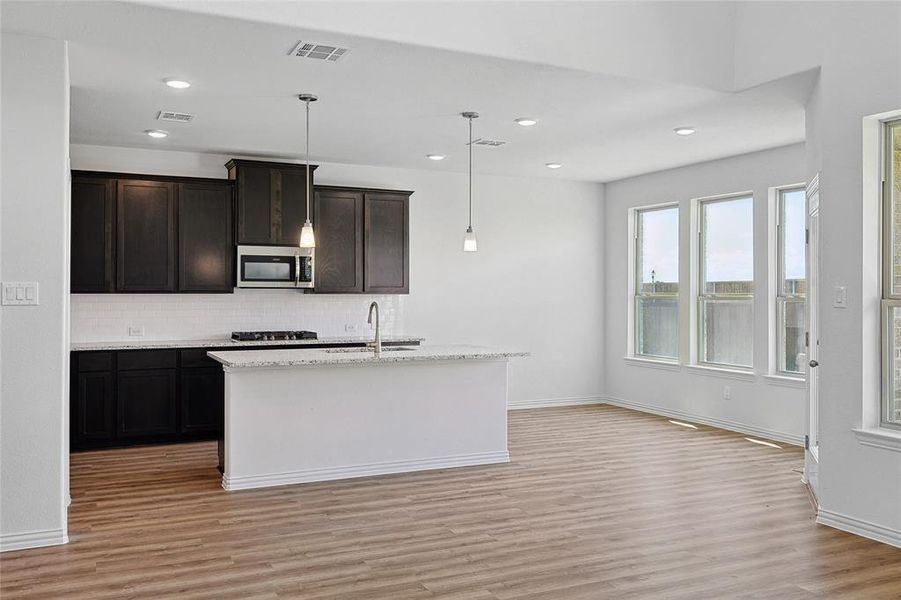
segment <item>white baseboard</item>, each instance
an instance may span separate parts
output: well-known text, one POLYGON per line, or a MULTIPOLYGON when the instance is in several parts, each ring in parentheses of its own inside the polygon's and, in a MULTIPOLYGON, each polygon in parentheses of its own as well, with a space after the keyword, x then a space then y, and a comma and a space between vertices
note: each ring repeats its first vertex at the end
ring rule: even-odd
POLYGON ((256 476, 230 477, 223 475, 222 486, 225 490, 231 491, 335 480, 419 471, 471 466, 506 463, 510 462, 509 451, 501 451, 440 457, 436 458, 396 461, 341 467, 313 469, 256 476))
POLYGON ((66 530, 62 529, 55 529, 53 530, 47 530, 21 533, 0 535, 0 552, 4 552, 35 548, 65 544, 69 542, 66 530))
POLYGON ((568 397, 522 400, 508 401, 508 410, 513 410, 537 408, 588 405, 605 403, 605 398, 598 396, 588 396, 584 397, 568 397))
POLYGON ((901 548, 901 531, 888 528, 838 513, 826 510, 821 507, 818 510, 816 522, 834 528, 870 539, 901 548))
POLYGON ((620 407, 710 426, 753 436, 803 447, 804 443, 804 436, 774 430, 766 429, 733 421, 700 415, 678 410, 674 410, 612 397, 606 397, 606 403, 620 407))

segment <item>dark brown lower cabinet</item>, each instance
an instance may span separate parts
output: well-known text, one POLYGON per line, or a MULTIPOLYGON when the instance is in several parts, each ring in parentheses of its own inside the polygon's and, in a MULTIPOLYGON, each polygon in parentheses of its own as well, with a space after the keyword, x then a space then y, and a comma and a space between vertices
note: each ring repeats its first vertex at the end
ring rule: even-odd
POLYGON ((73 444, 88 443, 108 443, 115 438, 115 397, 113 375, 111 371, 79 373, 76 378, 77 384, 75 392, 76 396, 71 417, 73 424, 72 432, 73 444))
POLYGON ((181 373, 180 387, 181 393, 181 432, 185 433, 210 432, 214 433, 218 430, 221 414, 223 410, 224 386, 224 374, 222 369, 218 367, 209 367, 205 368, 182 368, 181 373))
POLYGON ((176 383, 177 373, 175 369, 120 371, 117 378, 118 421, 117 438, 122 439, 170 435, 178 433, 177 412, 177 390, 176 383))
MULTIPOLYGON (((224 373, 220 364, 207 356, 207 352, 217 350, 313 348, 309 345, 297 346, 279 345, 218 348, 194 348, 72 352, 70 359, 71 370, 70 391, 70 441, 72 451, 124 446, 218 439, 224 429, 224 373)), ((364 342, 320 343, 314 347, 325 348, 363 346, 364 342)), ((405 346, 420 344, 415 340, 401 344, 405 346)), ((397 340, 385 345, 401 345, 397 340)))

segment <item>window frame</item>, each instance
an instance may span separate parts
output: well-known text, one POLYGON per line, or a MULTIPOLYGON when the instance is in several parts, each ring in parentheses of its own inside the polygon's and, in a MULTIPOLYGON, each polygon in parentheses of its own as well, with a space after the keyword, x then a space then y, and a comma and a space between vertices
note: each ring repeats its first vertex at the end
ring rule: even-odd
POLYGON ((694 320, 695 342, 693 346, 694 364, 698 366, 735 371, 754 372, 755 354, 754 336, 756 319, 755 300, 754 291, 750 294, 709 294, 705 292, 706 274, 706 260, 705 249, 706 243, 705 210, 708 205, 750 198, 752 206, 752 291, 756 286, 756 271, 754 263, 756 240, 754 234, 754 220, 755 200, 753 190, 695 199, 696 208, 695 225, 697 229, 696 264, 694 308, 694 320), (706 341, 705 330, 704 301, 734 301, 749 302, 752 318, 750 344, 751 365, 739 365, 705 360, 704 345, 706 341))
POLYGON ((879 426, 894 431, 901 431, 901 423, 888 420, 889 404, 893 399, 894 362, 893 355, 894 346, 892 329, 894 325, 893 313, 896 308, 901 308, 901 293, 894 293, 893 288, 894 246, 893 205, 901 199, 894 197, 893 184, 894 167, 893 162, 895 148, 893 140, 895 129, 901 130, 901 119, 894 119, 882 123, 883 146, 881 204, 882 226, 882 247, 881 251, 882 265, 881 307, 880 314, 880 331, 882 356, 881 367, 881 396, 879 406, 879 426))
POLYGON ((641 298, 654 298, 675 299, 677 307, 677 315, 681 314, 680 296, 682 291, 681 272, 681 210, 679 202, 669 202, 651 205, 634 207, 630 209, 630 229, 631 239, 629 272, 631 281, 629 288, 629 357, 644 360, 679 365, 681 360, 681 317, 677 316, 676 331, 677 356, 673 357, 659 355, 640 353, 638 307, 641 298), (672 209, 676 209, 677 219, 676 237, 677 243, 678 281, 679 289, 676 293, 668 292, 641 293, 640 289, 641 285, 641 271, 642 260, 640 226, 640 220, 643 214, 672 209))
MULTIPOLYGON (((785 238, 784 233, 785 211, 785 194, 792 192, 801 192, 805 200, 805 242, 806 244, 807 228, 806 219, 807 215, 806 198, 807 184, 795 184, 775 188, 775 201, 774 205, 775 221, 775 293, 773 297, 773 322, 775 345, 775 353, 772 371, 774 375, 802 380, 806 379, 806 371, 789 371, 782 368, 786 359, 784 355, 785 345, 785 329, 783 325, 783 319, 780 315, 784 314, 785 308, 789 303, 804 303, 806 312, 807 293, 799 294, 785 294, 785 238)), ((807 260, 805 251, 805 286, 807 279, 807 260)))

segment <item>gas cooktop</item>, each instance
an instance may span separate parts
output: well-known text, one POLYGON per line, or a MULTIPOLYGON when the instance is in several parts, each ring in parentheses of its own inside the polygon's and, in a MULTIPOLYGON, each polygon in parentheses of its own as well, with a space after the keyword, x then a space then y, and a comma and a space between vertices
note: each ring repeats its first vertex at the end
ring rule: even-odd
POLYGON ((260 331, 238 332, 232 332, 231 339, 237 341, 272 341, 295 340, 318 339, 317 332, 305 331, 260 331))

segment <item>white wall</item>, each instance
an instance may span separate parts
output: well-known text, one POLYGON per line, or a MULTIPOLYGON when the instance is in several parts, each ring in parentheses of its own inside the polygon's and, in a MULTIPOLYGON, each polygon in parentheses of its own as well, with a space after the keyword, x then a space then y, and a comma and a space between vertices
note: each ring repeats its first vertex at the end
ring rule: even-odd
POLYGON ((60 41, 2 33, 2 80, 0 88, 0 126, 2 133, 0 172, 0 277, 4 281, 36 281, 39 285, 40 306, 3 306, 0 315, 0 550, 65 542, 68 463, 68 229, 68 72, 66 44, 60 41))
POLYGON ((805 431, 805 397, 803 388, 766 378, 768 367, 768 262, 767 229, 768 188, 799 183, 804 180, 805 147, 800 144, 645 175, 606 184, 606 255, 606 395, 612 402, 673 415, 795 443, 802 442, 805 431), (753 190, 755 254, 754 349, 755 376, 749 378, 691 371, 683 367, 675 370, 626 361, 628 334, 628 208, 678 201, 680 206, 680 312, 683 316, 680 343, 685 363, 689 355, 688 311, 692 300, 689 293, 690 269, 690 199, 753 190), (723 386, 731 386, 731 400, 723 400, 723 386))
MULTIPOLYGON (((546 179, 528 179, 476 175, 474 227, 479 237, 478 253, 462 253, 462 239, 467 217, 467 180, 465 174, 322 163, 316 174, 316 183, 396 188, 414 190, 411 202, 411 294, 383 300, 393 307, 388 331, 425 337, 428 343, 470 343, 528 350, 534 355, 530 359, 514 360, 510 369, 510 397, 511 403, 563 398, 596 399, 602 395, 603 341, 603 185, 546 179)), ((148 337, 167 338, 186 336, 226 335, 239 323, 262 328, 259 310, 251 298, 259 298, 270 305, 289 298, 272 322, 292 323, 330 335, 341 335, 344 323, 364 321, 369 297, 305 296, 287 292, 243 291, 234 295, 201 296, 147 295, 73 297, 73 339, 126 339, 126 319, 166 328, 146 330, 148 337), (108 310, 123 316, 103 324, 108 310), (103 333, 92 331, 94 321, 103 333)), ((224 163, 230 156, 72 145, 72 168, 77 169, 215 177, 225 177, 224 163)))

